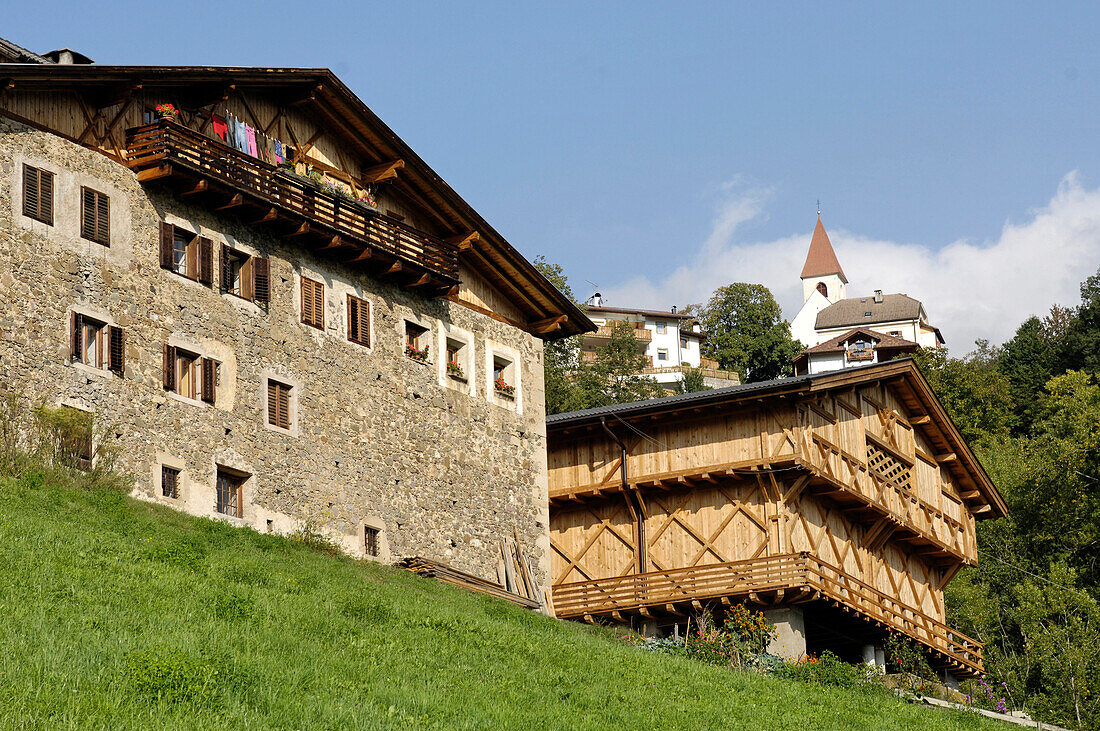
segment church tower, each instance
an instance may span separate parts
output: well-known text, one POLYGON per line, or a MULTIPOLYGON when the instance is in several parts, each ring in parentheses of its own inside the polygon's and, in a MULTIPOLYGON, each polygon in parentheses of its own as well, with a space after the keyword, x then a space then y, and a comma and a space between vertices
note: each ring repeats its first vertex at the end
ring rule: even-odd
POLYGON ((847 281, 821 220, 820 212, 801 275, 803 286, 804 303, 808 301, 815 292, 820 292, 829 303, 834 303, 845 298, 847 281))

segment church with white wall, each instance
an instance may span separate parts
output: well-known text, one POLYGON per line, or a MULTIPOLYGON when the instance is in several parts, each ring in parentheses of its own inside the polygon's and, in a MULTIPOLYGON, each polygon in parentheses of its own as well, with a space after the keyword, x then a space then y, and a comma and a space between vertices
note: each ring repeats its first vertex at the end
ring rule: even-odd
POLYGON ((897 355, 899 347, 910 352, 926 347, 943 347, 944 341, 939 329, 930 324, 923 303, 904 294, 884 294, 880 289, 868 296, 848 298, 846 289, 848 282, 819 215, 801 275, 804 304, 791 322, 791 335, 807 348, 799 357, 811 373, 878 361, 877 349, 888 344, 892 356, 897 355), (910 350, 903 342, 911 344, 910 350))

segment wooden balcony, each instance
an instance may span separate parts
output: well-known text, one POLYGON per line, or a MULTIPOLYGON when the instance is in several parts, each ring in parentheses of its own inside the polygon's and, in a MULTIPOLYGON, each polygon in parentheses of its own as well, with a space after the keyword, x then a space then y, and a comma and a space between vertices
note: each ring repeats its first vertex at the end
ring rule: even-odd
MULTIPOLYGON (((602 345, 611 340, 616 322, 608 324, 599 326, 596 332, 586 334, 585 341, 599 341, 598 345, 602 345)), ((632 331, 639 345, 643 347, 652 341, 653 332, 643 327, 632 327, 632 331)))
POLYGON ((718 603, 728 606, 736 601, 762 602, 765 598, 775 604, 823 602, 859 617, 881 629, 901 632, 924 645, 941 665, 964 677, 983 674, 982 644, 930 617, 918 609, 903 604, 862 581, 806 553, 798 553, 769 557, 560 584, 553 587, 553 600, 557 616, 564 618, 611 618, 622 621, 628 615, 644 614, 650 616, 665 612, 675 615, 697 611, 702 605, 718 603))
POLYGON ((431 297, 445 294, 458 284, 458 258, 455 246, 384 215, 374 209, 244 153, 210 137, 173 122, 163 120, 127 131, 127 164, 142 182, 157 180, 175 185, 177 195, 207 199, 214 210, 234 213, 250 224, 268 227, 275 235, 295 240, 342 261, 368 267, 376 274, 394 278, 403 286, 418 289, 431 297))

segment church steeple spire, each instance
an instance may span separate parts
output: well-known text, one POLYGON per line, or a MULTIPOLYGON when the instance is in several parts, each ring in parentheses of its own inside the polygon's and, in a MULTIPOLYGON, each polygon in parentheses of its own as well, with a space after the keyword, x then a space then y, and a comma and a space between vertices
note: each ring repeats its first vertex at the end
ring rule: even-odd
POLYGON ((822 223, 819 210, 818 217, 802 272, 800 276, 803 279, 823 277, 830 275, 838 275, 842 282, 847 283, 847 279, 840 264, 822 223))
POLYGON ((804 302, 808 302, 817 292, 830 304, 845 298, 847 279, 833 249, 832 245, 822 223, 819 210, 817 220, 801 276, 803 287, 804 302))

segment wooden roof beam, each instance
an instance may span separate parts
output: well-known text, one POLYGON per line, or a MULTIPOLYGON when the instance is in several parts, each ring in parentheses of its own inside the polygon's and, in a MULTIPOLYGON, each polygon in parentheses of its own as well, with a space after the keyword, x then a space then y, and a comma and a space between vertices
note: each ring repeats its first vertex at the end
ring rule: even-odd
POLYGON ((544 319, 529 323, 530 329, 537 334, 545 334, 559 329, 569 318, 565 315, 553 317, 544 319))
POLYGON ((469 231, 469 232, 455 236, 446 239, 447 242, 453 244, 460 251, 465 251, 471 248, 480 241, 480 234, 476 231, 469 231))
POLYGON ((362 179, 364 183, 376 183, 391 179, 397 178, 397 170, 405 168, 405 162, 401 159, 397 159, 392 161, 379 164, 368 168, 363 172, 362 179))

